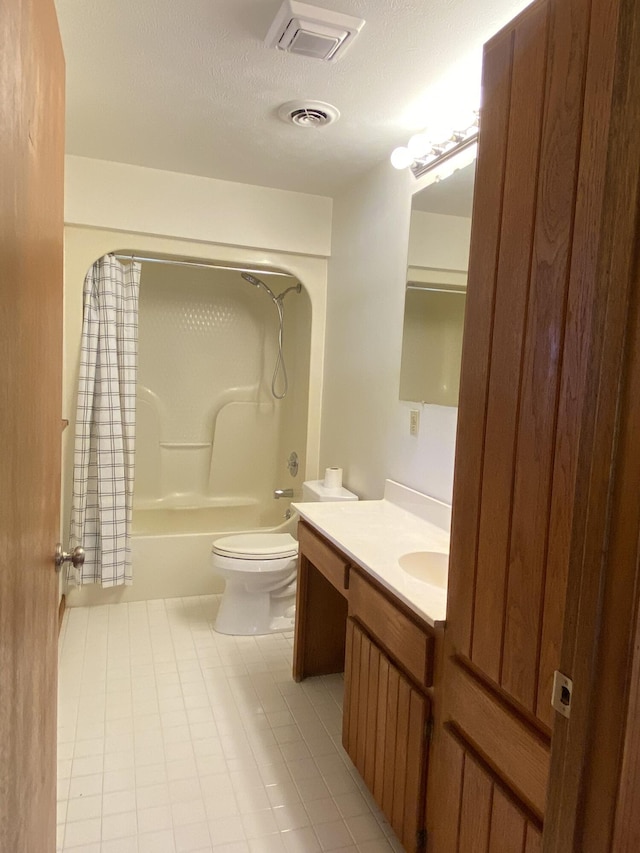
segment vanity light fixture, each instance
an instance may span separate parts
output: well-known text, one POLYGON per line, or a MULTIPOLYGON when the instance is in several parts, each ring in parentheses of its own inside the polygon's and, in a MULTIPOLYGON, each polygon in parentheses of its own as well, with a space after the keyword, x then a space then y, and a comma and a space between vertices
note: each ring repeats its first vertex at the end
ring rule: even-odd
POLYGON ((410 168, 415 177, 419 178, 429 172, 434 172, 434 180, 440 180, 475 159, 477 148, 479 117, 476 111, 473 121, 464 129, 455 131, 443 142, 433 143, 427 133, 418 133, 411 137, 406 147, 398 147, 391 153, 391 162, 395 169, 410 168))

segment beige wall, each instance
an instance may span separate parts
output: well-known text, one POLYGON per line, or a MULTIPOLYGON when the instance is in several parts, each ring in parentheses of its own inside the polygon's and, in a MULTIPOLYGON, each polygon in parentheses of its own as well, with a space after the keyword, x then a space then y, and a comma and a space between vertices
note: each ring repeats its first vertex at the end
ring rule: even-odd
MULTIPOLYGON (((381 498, 385 477, 394 479, 447 502, 451 499, 457 409, 451 407, 422 405, 419 436, 409 436, 409 410, 417 406, 399 401, 399 381, 411 194, 418 185, 408 171, 398 173, 385 162, 348 187, 334 202, 327 319, 327 329, 320 468, 335 464, 344 468, 346 486, 365 498, 381 498)), ((469 222, 459 218, 425 214, 425 251, 420 253, 420 264, 448 269, 467 269, 469 222)))
POLYGON ((330 246, 332 201, 326 197, 274 189, 68 155, 65 159, 65 222, 70 225, 80 225, 206 242, 321 256, 329 256, 330 246))

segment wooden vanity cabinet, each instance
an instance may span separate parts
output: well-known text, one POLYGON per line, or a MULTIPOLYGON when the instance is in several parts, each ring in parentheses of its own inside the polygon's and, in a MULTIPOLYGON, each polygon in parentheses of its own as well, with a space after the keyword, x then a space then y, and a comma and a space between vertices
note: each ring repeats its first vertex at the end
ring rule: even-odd
POLYGON ((293 678, 298 682, 307 677, 335 673, 344 671, 349 564, 346 557, 302 520, 298 526, 299 553, 293 662, 293 678))
POLYGON ((435 636, 427 626, 410 613, 385 590, 353 569, 350 582, 349 616, 347 624, 343 729, 343 745, 406 850, 415 853, 422 850, 425 844, 425 811, 431 713, 431 687, 433 680, 435 636))
POLYGON ((299 564, 293 674, 297 682, 309 676, 344 671, 343 746, 408 853, 419 853, 425 846, 425 810, 436 635, 434 631, 378 583, 350 564, 349 559, 305 522, 299 522, 299 564))

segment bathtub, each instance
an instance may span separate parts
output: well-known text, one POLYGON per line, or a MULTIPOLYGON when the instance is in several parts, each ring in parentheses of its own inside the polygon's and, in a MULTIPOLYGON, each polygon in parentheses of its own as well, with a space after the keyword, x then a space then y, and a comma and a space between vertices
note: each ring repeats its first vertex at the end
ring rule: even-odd
POLYGON ((209 565, 212 541, 217 537, 236 532, 288 532, 295 536, 297 517, 284 518, 288 501, 273 501, 273 507, 255 502, 242 506, 220 506, 144 509, 134 509, 132 543, 133 586, 104 589, 98 585, 87 585, 80 588, 70 587, 67 593, 67 604, 75 606, 215 594, 224 591, 224 581, 215 574, 209 565))

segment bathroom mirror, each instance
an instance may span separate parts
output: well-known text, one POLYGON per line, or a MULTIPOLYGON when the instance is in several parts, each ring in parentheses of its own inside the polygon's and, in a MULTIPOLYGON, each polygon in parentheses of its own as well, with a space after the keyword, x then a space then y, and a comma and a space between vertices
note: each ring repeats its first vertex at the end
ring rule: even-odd
POLYGON ((471 215, 475 162, 456 171, 448 178, 421 189, 413 195, 408 255, 399 396, 401 400, 457 407, 458 400, 471 215))

